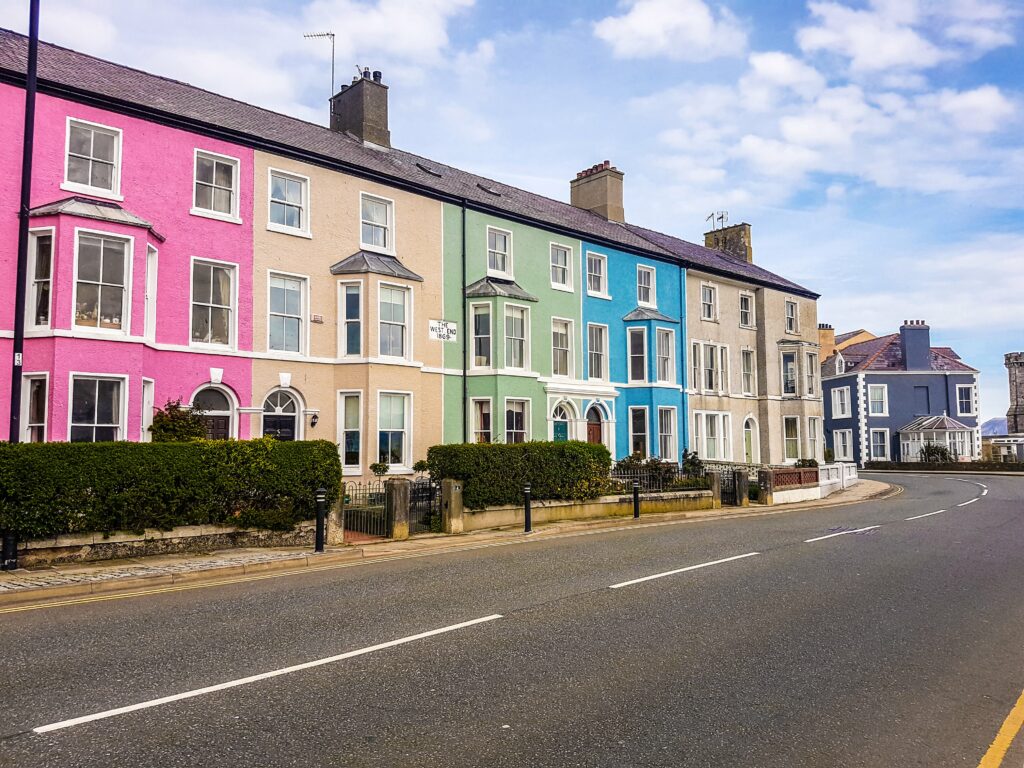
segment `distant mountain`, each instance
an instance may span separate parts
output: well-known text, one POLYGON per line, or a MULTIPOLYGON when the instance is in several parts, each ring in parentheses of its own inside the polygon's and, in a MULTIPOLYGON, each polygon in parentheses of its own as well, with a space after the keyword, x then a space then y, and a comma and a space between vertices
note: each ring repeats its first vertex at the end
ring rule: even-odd
POLYGON ((998 436, 1007 434, 1007 419, 1005 418, 993 418, 986 421, 981 425, 981 432, 982 436, 998 436))

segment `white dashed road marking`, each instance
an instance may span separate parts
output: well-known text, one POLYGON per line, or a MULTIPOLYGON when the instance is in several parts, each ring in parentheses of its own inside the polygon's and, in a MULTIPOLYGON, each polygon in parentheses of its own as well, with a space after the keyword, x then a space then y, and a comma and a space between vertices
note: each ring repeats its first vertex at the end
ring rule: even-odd
POLYGON ((919 519, 930 516, 939 514, 944 512, 947 510, 938 510, 938 511, 927 513, 920 515, 905 518, 906 521, 910 521, 919 519))
POLYGON ((609 586, 612 589, 617 589, 628 586, 685 572, 729 562, 758 555, 761 554, 758 552, 752 552, 744 554, 730 557, 677 569, 620 583, 609 586))
POLYGON ((843 535, 860 533, 881 527, 880 525, 874 525, 857 529, 838 532, 805 540, 804 543, 811 543, 843 535))

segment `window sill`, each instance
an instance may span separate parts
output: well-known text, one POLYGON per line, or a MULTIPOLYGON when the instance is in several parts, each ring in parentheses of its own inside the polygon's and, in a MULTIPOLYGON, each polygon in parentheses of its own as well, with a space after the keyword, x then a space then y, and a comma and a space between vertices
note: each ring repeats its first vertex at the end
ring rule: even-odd
POLYGON ((362 473, 361 467, 353 466, 349 466, 347 467, 343 467, 342 475, 349 477, 356 476, 360 476, 362 473))
POLYGON ((273 232, 298 237, 308 239, 312 239, 312 233, 306 230, 292 228, 272 223, 267 223, 267 230, 273 232))
POLYGON ((128 331, 123 328, 119 329, 105 328, 93 326, 89 326, 74 324, 71 329, 73 335, 81 333, 103 337, 129 337, 128 331))
POLYGON ((758 326, 754 325, 747 325, 740 323, 739 328, 746 330, 756 331, 758 326))
POLYGON ((490 278, 513 281, 515 280, 514 275, 506 273, 495 271, 488 269, 487 272, 487 277, 490 278))
POLYGON ((589 297, 596 298, 604 300, 612 300, 612 298, 609 294, 605 293, 592 292, 588 290, 586 295, 589 297))
POLYGON ((125 198, 121 195, 112 191, 65 181, 59 185, 60 189, 65 191, 87 195, 113 201, 123 202, 125 198))
POLYGON ((200 208, 192 207, 190 210, 190 214, 195 216, 239 225, 243 224, 243 220, 239 217, 233 215, 223 214, 218 212, 200 208))
POLYGON ((574 293, 574 287, 551 283, 552 290, 569 293, 574 293))
POLYGON ((218 351, 235 351, 236 347, 231 344, 219 344, 200 342, 189 342, 189 348, 196 349, 218 351))
POLYGON ((656 304, 637 301, 638 307, 657 310, 657 306, 656 304))
POLYGON ((383 248, 379 246, 360 242, 360 249, 366 251, 380 254, 395 257, 397 258, 395 248, 383 248))
POLYGON ((700 319, 702 322, 706 322, 710 323, 719 324, 719 320, 716 318, 706 318, 702 316, 700 319))

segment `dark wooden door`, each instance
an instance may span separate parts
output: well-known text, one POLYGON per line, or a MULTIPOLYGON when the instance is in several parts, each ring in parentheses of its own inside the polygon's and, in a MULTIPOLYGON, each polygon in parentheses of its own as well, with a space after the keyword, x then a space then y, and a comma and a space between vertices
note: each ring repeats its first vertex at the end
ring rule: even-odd
POLYGON ((587 425, 587 442, 593 444, 602 444, 602 426, 600 421, 595 422, 588 420, 587 425))
POLYGON ((230 439, 230 416, 204 415, 202 418, 206 427, 207 438, 213 440, 230 439))

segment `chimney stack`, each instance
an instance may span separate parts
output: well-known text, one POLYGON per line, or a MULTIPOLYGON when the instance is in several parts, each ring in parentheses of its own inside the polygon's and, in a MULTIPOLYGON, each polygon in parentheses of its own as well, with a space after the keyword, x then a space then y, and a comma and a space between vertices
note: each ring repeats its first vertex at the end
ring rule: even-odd
POLYGON ((910 371, 931 370, 930 327, 922 320, 911 320, 904 322, 900 329, 902 362, 906 370, 910 371))
POLYGON ((591 211, 610 221, 624 223, 623 192, 623 173, 611 165, 610 161, 606 161, 579 172, 574 180, 570 180, 570 202, 575 207, 591 211))
POLYGON ((820 359, 825 360, 832 356, 836 351, 835 332, 834 327, 830 324, 818 323, 818 339, 820 348, 820 359))
POLYGON ((1024 352, 1005 353, 1004 362, 1008 371, 1009 383, 1010 406, 1007 412, 1007 435, 1024 434, 1024 352))
POLYGON ((705 233, 705 247, 721 251, 732 257, 749 263, 753 262, 751 238, 751 225, 747 223, 741 223, 736 225, 710 231, 705 233))
POLYGON ((390 149, 390 134, 388 126, 388 87, 382 83, 382 72, 364 68, 361 77, 354 77, 351 84, 342 86, 340 91, 330 99, 330 126, 332 130, 344 133, 350 133, 363 142, 390 149))

